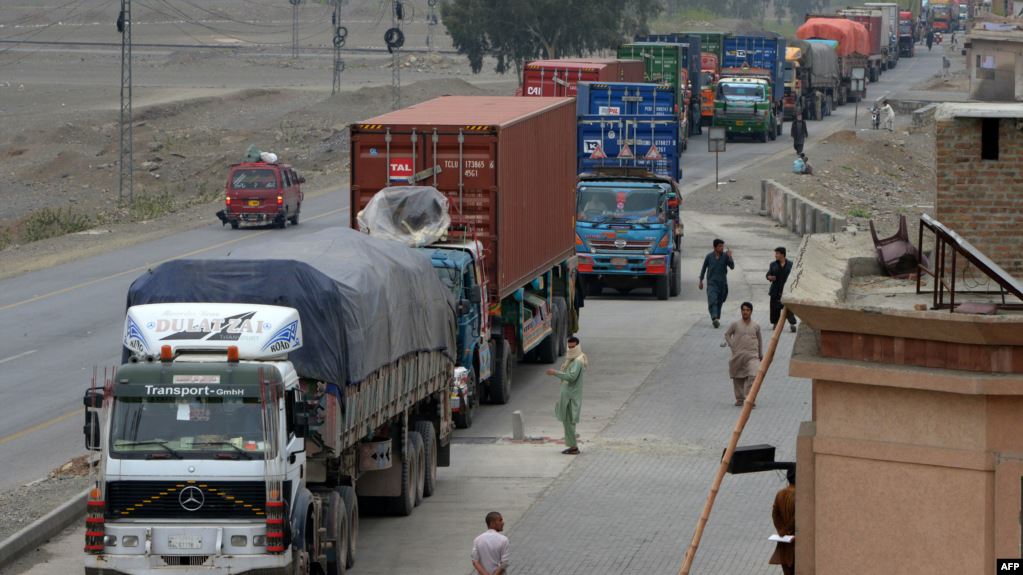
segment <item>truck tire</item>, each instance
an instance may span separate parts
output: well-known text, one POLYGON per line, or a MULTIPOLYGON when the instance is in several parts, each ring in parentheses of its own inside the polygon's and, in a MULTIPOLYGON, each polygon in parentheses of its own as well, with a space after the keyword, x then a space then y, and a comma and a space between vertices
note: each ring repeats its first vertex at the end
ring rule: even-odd
POLYGON ((567 340, 568 334, 569 314, 567 302, 564 297, 556 297, 554 300, 555 313, 559 320, 558 339, 558 356, 561 357, 567 352, 567 340))
POLYGON ((434 494, 437 478, 437 442, 433 422, 421 420, 415 423, 414 430, 422 437, 423 441, 424 460, 423 471, 424 480, 423 487, 423 497, 430 497, 434 494))
POLYGON ((670 282, 669 275, 666 274, 655 279, 654 288, 654 293, 658 300, 667 300, 670 292, 670 282))
POLYGON ((512 381, 512 353, 507 340, 501 339, 495 342, 495 348, 492 356, 494 368, 487 388, 488 402, 494 404, 505 404, 509 401, 512 381))
POLYGON ((233 220, 230 222, 231 228, 236 230, 240 228, 240 221, 238 220, 233 220))
POLYGON ((474 388, 468 391, 466 396, 462 398, 462 406, 459 412, 453 414, 453 421, 456 428, 463 429, 471 428, 476 399, 479 393, 479 383, 477 378, 477 374, 474 368, 470 368, 469 373, 470 386, 474 388))
POLYGON ((414 496, 414 505, 419 506, 422 502, 424 497, 425 481, 425 469, 426 465, 424 441, 421 434, 412 430, 409 434, 409 443, 412 447, 414 452, 415 466, 415 471, 413 475, 414 496))
POLYGON ((680 261, 681 254, 676 251, 673 255, 672 259, 670 283, 669 294, 670 297, 676 297, 680 295, 681 289, 681 278, 680 261))
POLYGON ((548 364, 552 364, 556 362, 558 357, 559 322, 559 315, 555 312, 550 322, 552 330, 550 334, 542 340, 540 344, 535 349, 535 357, 538 363, 548 364))
POLYGON ((759 141, 762 143, 767 143, 770 137, 769 135, 774 129, 766 126, 765 125, 765 129, 759 136, 759 141))
POLYGON ((290 217, 289 220, 291 224, 296 226, 299 225, 300 215, 300 203, 299 206, 295 214, 290 217))
MULTIPOLYGON (((415 480, 416 465, 414 448, 408 453, 400 453, 401 465, 401 486, 400 495, 387 498, 392 515, 401 516, 408 516, 412 514, 415 506, 416 481, 415 480)), ((411 448, 412 443, 410 438, 409 444, 411 448)))
POLYGON ((325 549, 326 560, 325 571, 328 575, 344 575, 347 570, 347 562, 349 537, 348 528, 349 515, 342 497, 338 491, 333 489, 328 492, 321 492, 327 507, 324 523, 327 538, 334 540, 334 546, 325 549))
POLYGON ((281 229, 285 229, 287 225, 287 219, 285 213, 279 213, 275 218, 273 223, 274 227, 280 228, 281 229))
POLYGON ((768 140, 771 141, 775 141, 777 138, 777 130, 776 128, 772 128, 768 134, 768 140))
POLYGON ((590 278, 586 280, 585 284, 586 286, 587 296, 601 296, 603 293, 604 287, 598 280, 590 278))
POLYGON ((348 537, 346 567, 350 569, 355 565, 359 526, 359 506, 358 499, 355 488, 351 486, 339 486, 337 489, 343 500, 348 514, 348 537))

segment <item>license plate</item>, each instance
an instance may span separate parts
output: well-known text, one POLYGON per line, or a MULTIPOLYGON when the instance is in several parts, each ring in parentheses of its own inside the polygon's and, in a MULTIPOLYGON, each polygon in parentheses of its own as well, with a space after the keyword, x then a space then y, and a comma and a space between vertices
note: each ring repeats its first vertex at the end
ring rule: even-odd
POLYGON ((260 201, 258 200, 249 200, 248 203, 249 206, 253 207, 257 207, 260 205, 260 201))
POLYGON ((739 120, 737 121, 736 122, 736 126, 742 126, 744 125, 744 121, 739 120))
POLYGON ((611 258, 610 262, 612 266, 623 267, 628 265, 628 258, 611 258))
POLYGON ((185 535, 183 536, 168 536, 168 547, 172 549, 187 550, 202 549, 202 541, 200 536, 191 536, 185 535))

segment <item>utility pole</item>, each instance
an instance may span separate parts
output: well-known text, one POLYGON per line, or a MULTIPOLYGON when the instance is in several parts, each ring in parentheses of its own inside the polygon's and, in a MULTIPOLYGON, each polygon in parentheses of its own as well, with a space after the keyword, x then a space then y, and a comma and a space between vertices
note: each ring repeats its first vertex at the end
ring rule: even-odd
POLYGON ((427 46, 430 53, 435 51, 434 41, 435 35, 435 30, 438 23, 438 20, 436 12, 436 8, 437 0, 427 0, 429 10, 428 15, 428 25, 427 46))
POLYGON ((133 200, 133 158, 132 148, 133 140, 132 111, 132 35, 131 0, 121 0, 121 7, 117 22, 117 27, 122 36, 121 51, 121 77, 120 100, 119 135, 119 186, 118 190, 119 204, 123 205, 126 198, 129 206, 133 200))
POLYGON ((299 25, 298 21, 300 0, 289 0, 289 2, 292 6, 293 19, 292 24, 292 57, 297 59, 299 56, 299 25))
POLYGON ((334 11, 332 17, 335 32, 333 37, 334 57, 332 95, 338 93, 340 90, 342 75, 345 69, 345 63, 341 56, 341 50, 345 44, 348 31, 342 24, 341 10, 344 0, 334 0, 334 11))
POLYGON ((404 43, 404 35, 402 30, 402 26, 404 18, 404 9, 403 0, 392 0, 392 27, 385 33, 385 40, 392 55, 392 109, 396 110, 401 107, 400 53, 400 49, 404 43))

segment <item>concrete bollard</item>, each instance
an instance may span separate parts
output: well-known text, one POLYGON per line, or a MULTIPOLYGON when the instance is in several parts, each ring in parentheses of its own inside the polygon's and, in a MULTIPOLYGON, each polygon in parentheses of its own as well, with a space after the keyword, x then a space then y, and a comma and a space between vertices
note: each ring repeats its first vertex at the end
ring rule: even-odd
POLYGON ((512 413, 512 436, 514 440, 518 440, 520 441, 525 439, 524 428, 524 423, 521 411, 517 410, 512 413))

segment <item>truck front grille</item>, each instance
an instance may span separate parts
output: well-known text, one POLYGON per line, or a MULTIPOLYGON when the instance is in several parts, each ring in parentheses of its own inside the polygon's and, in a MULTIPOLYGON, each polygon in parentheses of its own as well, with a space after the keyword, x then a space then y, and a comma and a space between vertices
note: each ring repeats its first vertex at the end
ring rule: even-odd
POLYGON ((616 240, 592 239, 589 242, 591 248, 597 252, 644 252, 652 247, 653 242, 644 240, 625 240, 623 245, 621 240, 616 240))
POLYGON ((260 518, 264 516, 264 506, 266 498, 265 483, 261 481, 116 481, 107 483, 107 518, 260 518))

